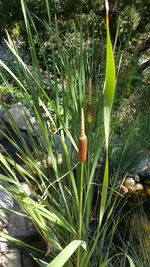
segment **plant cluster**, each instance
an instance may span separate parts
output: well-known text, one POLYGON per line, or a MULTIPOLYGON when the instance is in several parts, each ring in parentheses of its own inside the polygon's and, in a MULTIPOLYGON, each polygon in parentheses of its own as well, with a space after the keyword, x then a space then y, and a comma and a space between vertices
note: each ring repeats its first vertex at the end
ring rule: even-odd
MULTIPOLYGON (((51 11, 48 0, 45 1, 48 19, 48 23, 42 22, 43 26, 50 37, 49 41, 52 46, 48 44, 50 50, 47 54, 47 43, 43 42, 35 24, 36 17, 31 14, 25 1, 21 0, 22 7, 28 39, 31 63, 30 67, 23 59, 15 43, 8 34, 6 43, 16 61, 16 71, 7 66, 6 61, 0 60, 0 64, 3 69, 1 76, 6 86, 8 82, 7 74, 13 81, 14 85, 22 95, 24 103, 31 109, 38 122, 41 134, 39 139, 37 135, 38 145, 32 135, 28 132, 33 151, 30 150, 14 120, 11 116, 4 102, 0 103, 8 115, 14 132, 22 142, 23 148, 19 147, 13 138, 5 136, 15 148, 23 164, 18 164, 7 154, 0 154, 0 159, 3 171, 0 175, 0 179, 8 191, 21 206, 34 225, 46 245, 46 251, 41 251, 37 248, 2 233, 0 235, 12 241, 32 249, 32 256, 40 266, 75 266, 79 267, 86 266, 116 266, 118 259, 120 265, 125 266, 128 260, 130 266, 134 266, 135 258, 129 250, 130 246, 126 246, 123 238, 117 230, 118 223, 122 220, 123 197, 116 189, 118 178, 126 169, 124 163, 132 163, 125 149, 130 148, 130 140, 134 140, 134 123, 126 142, 122 144, 117 157, 114 150, 112 134, 114 130, 112 123, 112 111, 115 94, 116 76, 114 57, 109 28, 109 9, 108 4, 106 0, 106 66, 104 71, 104 61, 101 65, 95 64, 94 37, 88 43, 83 37, 82 26, 80 36, 75 26, 74 31, 63 40, 56 17, 55 21, 55 27, 51 26, 51 11), (30 189, 32 197, 27 194, 22 187, 19 177, 27 183, 30 189), (124 247, 120 250, 114 239, 115 234, 124 247), (59 152, 56 143, 56 133, 59 139, 61 148, 59 152), (41 70, 41 57, 44 65, 44 74, 41 70), (71 51, 67 41, 71 39, 71 51), (62 159, 60 164, 60 154, 62 159), (115 169, 113 163, 116 163, 115 169), (37 52, 37 44, 39 47, 37 52), (38 254, 40 251, 40 259, 38 254)), ((60 1, 55 2, 60 5, 60 1)), ((120 65, 117 63, 118 70, 120 65)))

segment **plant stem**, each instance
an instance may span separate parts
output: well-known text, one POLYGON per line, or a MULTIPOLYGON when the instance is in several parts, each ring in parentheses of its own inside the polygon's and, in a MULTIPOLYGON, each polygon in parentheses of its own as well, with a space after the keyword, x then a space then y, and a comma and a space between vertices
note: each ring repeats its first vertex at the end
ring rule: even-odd
MULTIPOLYGON (((81 171, 80 182, 80 186, 79 191, 80 189, 79 196, 79 240, 82 240, 82 233, 83 217, 82 211, 83 207, 83 180, 84 176, 83 172, 84 162, 81 162, 81 171)), ((77 267, 80 267, 80 263, 81 251, 81 245, 78 249, 77 256, 77 267)))

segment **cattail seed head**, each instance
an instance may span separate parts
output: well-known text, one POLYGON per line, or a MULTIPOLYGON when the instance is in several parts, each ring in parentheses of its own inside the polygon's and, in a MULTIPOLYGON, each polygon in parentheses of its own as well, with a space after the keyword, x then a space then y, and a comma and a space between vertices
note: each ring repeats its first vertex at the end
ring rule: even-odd
POLYGON ((86 160, 87 150, 87 138, 85 134, 84 116, 84 112, 82 107, 81 112, 80 128, 80 135, 78 141, 78 153, 79 161, 82 162, 86 160))
POLYGON ((80 162, 84 162, 86 160, 87 150, 87 138, 85 134, 84 136, 80 136, 78 140, 78 147, 79 155, 78 153, 79 159, 80 162))

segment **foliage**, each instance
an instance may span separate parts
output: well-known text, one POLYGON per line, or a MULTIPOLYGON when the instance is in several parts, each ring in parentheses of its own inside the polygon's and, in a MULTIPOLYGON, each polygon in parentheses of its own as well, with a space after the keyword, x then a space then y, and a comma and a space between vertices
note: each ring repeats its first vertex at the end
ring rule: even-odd
POLYGON ((23 102, 23 97, 22 93, 18 91, 18 87, 16 87, 9 83, 5 84, 7 83, 5 83, 1 85, 0 88, 0 99, 6 103, 7 103, 8 106, 12 104, 14 102, 22 100, 23 102))
MULTIPOLYGON (((116 1, 110 0, 110 6, 111 34, 113 35, 113 39, 115 39, 116 27, 119 22, 120 27, 118 43, 119 47, 121 43, 123 50, 126 46, 128 41, 128 45, 132 46, 139 42, 143 35, 145 40, 150 36, 148 36, 149 28, 149 1, 145 0, 143 5, 143 0, 130 1, 116 1), (144 34, 147 33, 147 36, 144 34)), ((96 39, 100 37, 104 40, 103 38, 104 28, 104 22, 105 12, 103 4, 98 1, 90 1, 86 0, 82 1, 71 1, 67 0, 59 1, 51 0, 53 1, 47 1, 50 7, 51 27, 55 22, 54 15, 56 15, 58 19, 59 28, 61 32, 66 32, 66 25, 72 32, 72 21, 74 21, 79 32, 80 28, 79 21, 83 20, 82 21, 83 33, 87 34, 87 26, 88 24, 88 29, 91 35, 93 35, 93 25, 95 25, 95 29, 94 33, 96 39)), ((25 34, 24 27, 22 21, 22 15, 21 6, 19 2, 17 3, 13 0, 12 1, 8 0, 6 5, 6 2, 1 0, 0 2, 1 10, 1 15, 0 22, 2 26, 2 31, 4 34, 5 28, 15 37, 13 26, 18 31, 19 35, 25 34), (19 24, 21 28, 19 30, 19 24)), ((28 6, 31 12, 33 12, 39 19, 47 21, 47 12, 46 8, 45 1, 27 0, 28 6)), ((42 24, 38 19, 36 25, 39 33, 43 33, 44 36, 43 28, 44 29, 42 24)))
MULTIPOLYGON (((95 68, 101 68, 101 76, 105 67, 103 62, 105 57, 104 49, 105 43, 105 29, 104 22, 105 12, 103 4, 98 1, 71 1, 66 0, 62 1, 57 1, 53 0, 47 2, 50 8, 49 15, 47 12, 45 1, 29 0, 27 2, 29 9, 34 14, 34 26, 32 23, 31 28, 32 36, 40 66, 43 72, 48 68, 51 73, 53 72, 53 52, 55 55, 55 60, 58 66, 61 60, 59 57, 59 49, 63 50, 64 56, 75 58, 76 50, 80 51, 80 32, 82 32, 84 43, 84 49, 88 49, 87 54, 94 53, 94 59, 95 68), (59 43, 56 41, 55 32, 59 35, 59 43), (46 58, 47 66, 45 64, 44 54, 46 58), (45 25, 47 30, 45 32, 45 25)), ((148 54, 149 44, 149 1, 143 1, 139 0, 133 1, 116 1, 110 0, 110 22, 112 40, 115 41, 116 55, 116 62, 118 67, 121 64, 117 89, 116 107, 120 106, 123 98, 126 102, 130 102, 129 95, 134 94, 135 107, 141 103, 140 110, 148 106, 147 98, 149 94, 149 79, 143 71, 149 66, 149 58, 148 54), (118 63, 118 59, 122 59, 122 62, 118 63)), ((6 36, 5 30, 6 28, 12 38, 22 50, 23 54, 27 55, 28 59, 23 58, 27 64, 32 65, 32 60, 29 56, 30 54, 27 35, 24 25, 20 1, 16 5, 15 1, 7 1, 7 4, 1 0, 0 2, 2 13, 0 20, 3 36, 6 36)), ((12 57, 9 51, 4 51, 8 53, 10 58, 12 57)), ((124 125, 124 119, 120 122, 124 125)), ((146 108, 145 114, 149 110, 146 108)), ((14 67, 12 62, 12 69, 14 67)))
MULTIPOLYGON (((52 260, 63 255, 66 248, 69 255, 65 266, 112 266, 114 257, 118 258, 114 240, 114 234, 121 218, 122 203, 120 194, 115 191, 118 178, 122 174, 123 158, 125 154, 125 149, 130 146, 130 135, 134 136, 134 126, 131 130, 129 138, 121 150, 122 154, 115 158, 117 167, 113 173, 113 141, 111 145, 111 117, 113 102, 115 95, 115 71, 113 51, 110 38, 108 19, 107 20, 106 75, 104 71, 104 61, 102 56, 101 65, 95 58, 95 33, 91 35, 93 26, 88 29, 84 26, 85 20, 81 23, 77 23, 78 13, 74 20, 74 25, 66 29, 66 24, 54 17, 51 22, 48 1, 46 1, 48 22, 43 21, 29 12, 26 1, 21 0, 22 7, 28 39, 30 59, 31 65, 25 62, 16 46, 16 42, 7 34, 7 45, 16 60, 15 70, 8 66, 5 61, 1 61, 2 75, 5 84, 9 83, 8 75, 13 79, 14 87, 20 91, 25 103, 32 109, 40 127, 43 140, 39 139, 39 147, 34 143, 34 139, 29 135, 33 148, 33 154, 23 140, 21 132, 10 115, 5 104, 1 100, 1 104, 8 114, 12 123, 12 127, 17 135, 23 142, 24 149, 19 148, 14 140, 10 140, 20 155, 26 168, 16 163, 9 155, 5 156, 1 154, 0 158, 4 173, 0 175, 1 180, 25 211, 27 215, 32 221, 47 246, 47 251, 42 252, 40 260, 33 250, 33 256, 40 265, 45 262, 51 262, 46 266, 51 266, 52 260), (88 81, 92 77, 93 85, 92 122, 88 123, 85 114, 85 128, 88 141, 88 159, 84 162, 79 162, 77 142, 79 136, 81 107, 87 115, 88 91, 88 81), (56 131, 61 144, 62 163, 60 166, 54 131, 52 129, 56 131), (32 194, 30 198, 23 189, 19 180, 20 176, 27 182, 32 194), (104 151, 102 168, 99 175, 98 165, 102 165, 99 159, 100 151, 104 151), (44 38, 38 30, 39 24, 42 24, 42 30, 45 34, 44 38), (83 244, 80 240, 86 242, 86 250, 79 246, 83 244), (47 160, 49 156, 51 163, 49 167, 47 160), (85 39, 85 29, 88 35, 85 39), (41 61, 44 70, 41 71, 41 61), (41 164, 37 166, 37 159, 41 164)), ((130 266, 134 266, 134 258, 129 255, 127 245, 120 256, 120 262, 125 263, 125 258, 129 260, 130 266)), ((52 15, 56 6, 61 13, 63 8, 72 8, 67 1, 57 1, 52 9, 52 15)), ((117 65, 121 57, 119 52, 116 57, 117 65)), ((78 2, 73 2, 76 6, 76 11, 80 10, 78 2)), ((105 25, 101 24, 102 29, 100 35, 102 37, 105 25)), ((87 7, 87 2, 83 0, 83 8, 87 7)), ((27 1, 29 6, 35 1, 27 1)), ((106 43, 103 36, 102 44, 106 43)), ((39 6, 44 3, 38 1, 39 6)), ((92 2, 88 1, 89 8, 92 2)), ((66 21, 70 19, 67 15, 66 21)))

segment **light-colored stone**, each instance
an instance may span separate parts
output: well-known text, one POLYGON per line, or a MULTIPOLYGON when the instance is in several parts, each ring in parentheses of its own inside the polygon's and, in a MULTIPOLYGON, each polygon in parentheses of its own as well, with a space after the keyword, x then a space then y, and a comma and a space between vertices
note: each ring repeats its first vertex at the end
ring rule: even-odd
MULTIPOLYGON (((38 123, 34 117, 32 116, 30 112, 27 108, 27 107, 20 103, 19 103, 12 105, 8 110, 9 112, 13 118, 18 127, 23 130, 27 130, 33 135, 37 135, 38 137, 41 133, 38 123)), ((5 112, 2 116, 5 122, 11 125, 11 120, 8 114, 5 112)))
MULTIPOLYGON (((26 238, 35 233, 35 229, 33 223, 32 225, 32 221, 25 217, 8 211, 8 212, 1 210, 0 211, 0 231, 4 233, 5 234, 9 235, 18 239, 26 238)), ((9 240, 6 239, 0 236, 0 266, 3 267, 21 267, 21 258, 19 250, 15 247, 15 244, 13 244, 13 248, 9 246, 12 245, 9 240)), ((0 183, 0 208, 3 208, 22 213, 24 213, 24 212, 19 204, 14 200, 13 199, 12 195, 3 184, 4 183, 0 183)), ((26 194, 30 197, 32 197, 31 192, 28 185, 24 182, 23 184, 22 182, 22 187, 26 194)))
MULTIPOLYGON (((0 184, 0 207, 2 208, 9 209, 13 209, 14 202, 12 198, 11 193, 10 195, 7 191, 6 193, 4 188, 3 190, 2 184, 0 184)), ((8 213, 2 210, 0 210, 0 229, 2 232, 2 229, 7 227, 9 219, 8 213)))
POLYGON ((123 185, 120 186, 121 191, 123 194, 127 194, 129 191, 127 187, 123 185))
POLYGON ((0 252, 0 266, 3 267, 21 267, 21 258, 19 250, 16 248, 14 249, 8 249, 8 251, 4 253, 2 252, 0 252))
MULTIPOLYGON (((8 245, 9 242, 7 242, 9 241, 4 238, 0 236, 0 253, 4 253, 8 251, 9 250, 8 245)), ((1 266, 1 265, 0 264, 0 266, 1 266)))
POLYGON ((139 183, 138 183, 134 186, 136 192, 137 191, 143 191, 144 189, 143 185, 139 183))
POLYGON ((135 184, 135 180, 133 178, 127 177, 124 182, 124 185, 128 188, 133 187, 135 184))
MULTIPOLYGON (((30 220, 26 217, 16 214, 12 212, 6 212, 2 210, 0 210, 0 227, 2 232, 16 238, 30 237, 29 236, 35 233, 35 229, 33 225, 31 220, 30 220)), ((18 201, 13 200, 11 193, 7 192, 5 187, 4 186, 2 190, 2 186, 1 184, 0 197, 0 207, 2 208, 9 209, 13 211, 18 211, 16 212, 24 213, 21 207, 17 202, 18 201)))
POLYGON ((135 175, 135 180, 136 182, 140 182, 140 177, 137 175, 135 175))

